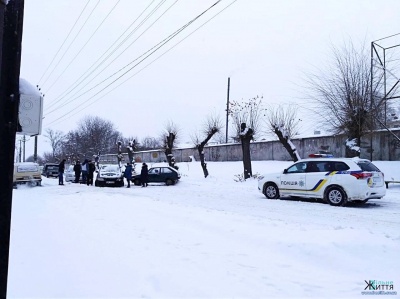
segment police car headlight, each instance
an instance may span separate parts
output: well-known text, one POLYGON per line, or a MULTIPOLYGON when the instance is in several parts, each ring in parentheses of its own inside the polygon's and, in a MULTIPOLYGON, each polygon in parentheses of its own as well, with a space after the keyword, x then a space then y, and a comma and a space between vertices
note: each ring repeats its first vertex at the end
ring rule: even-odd
POLYGON ((100 181, 104 181, 104 178, 98 177, 97 180, 100 181))
POLYGON ((261 175, 259 177, 258 175, 258 180, 261 180, 265 177, 261 175))

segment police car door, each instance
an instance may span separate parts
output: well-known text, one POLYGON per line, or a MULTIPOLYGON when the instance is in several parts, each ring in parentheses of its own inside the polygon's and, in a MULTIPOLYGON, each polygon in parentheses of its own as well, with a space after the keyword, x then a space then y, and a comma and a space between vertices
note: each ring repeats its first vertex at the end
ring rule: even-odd
POLYGON ((308 197, 319 198, 323 197, 323 191, 325 190, 326 184, 329 178, 329 177, 325 175, 329 172, 329 161, 308 161, 306 169, 306 188, 308 193, 308 197))
POLYGON ((304 162, 298 162, 293 165, 286 170, 284 172, 281 176, 280 183, 280 193, 281 195, 304 196, 306 193, 305 175, 306 163, 304 162))

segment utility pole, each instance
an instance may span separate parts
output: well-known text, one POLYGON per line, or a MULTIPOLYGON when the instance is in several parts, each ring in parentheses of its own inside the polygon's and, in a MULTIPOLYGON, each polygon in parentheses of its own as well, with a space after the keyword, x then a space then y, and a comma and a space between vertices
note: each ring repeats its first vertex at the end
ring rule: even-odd
POLYGON ((0 191, 0 298, 7 298, 7 289, 9 258, 11 218, 12 202, 14 161, 16 133, 19 126, 18 121, 19 99, 19 86, 22 38, 24 5, 24 0, 0 0, 0 138, 1 142, 0 151, 0 191))
POLYGON ((38 137, 36 134, 34 141, 34 154, 33 159, 34 157, 34 162, 37 163, 37 149, 38 137))
POLYGON ((20 139, 19 142, 20 146, 19 144, 19 153, 18 162, 21 162, 22 160, 22 139, 20 139))
POLYGON ((229 104, 230 88, 230 77, 228 77, 228 81, 227 96, 227 100, 226 117, 226 143, 228 143, 228 126, 229 110, 229 104))
POLYGON ((26 143, 26 135, 23 135, 23 140, 22 138, 23 142, 23 162, 27 161, 26 160, 26 155, 25 157, 26 149, 26 145, 25 147, 26 143))

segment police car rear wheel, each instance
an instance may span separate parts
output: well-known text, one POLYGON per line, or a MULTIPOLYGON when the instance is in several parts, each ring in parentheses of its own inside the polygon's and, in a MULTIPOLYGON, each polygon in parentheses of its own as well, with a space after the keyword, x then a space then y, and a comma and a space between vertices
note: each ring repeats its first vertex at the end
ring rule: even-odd
POLYGON ((266 185, 264 189, 264 195, 269 199, 275 199, 279 198, 279 190, 277 186, 274 184, 270 183, 266 185))
POLYGON ((345 192, 340 188, 336 187, 333 187, 329 189, 326 194, 326 199, 330 205, 337 206, 343 206, 345 205, 347 201, 345 192))

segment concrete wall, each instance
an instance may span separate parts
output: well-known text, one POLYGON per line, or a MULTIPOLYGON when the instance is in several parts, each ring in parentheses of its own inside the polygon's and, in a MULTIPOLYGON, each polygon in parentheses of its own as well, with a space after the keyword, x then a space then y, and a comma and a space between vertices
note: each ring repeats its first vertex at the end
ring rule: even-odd
MULTIPOLYGON (((376 132, 362 138, 361 143, 361 158, 366 158, 372 160, 400 160, 400 142, 390 133, 385 130, 376 132), (371 138, 373 152, 371 153, 371 138)), ((300 156, 305 158, 312 153, 317 153, 321 150, 328 151, 334 154, 335 157, 344 157, 346 136, 342 135, 325 136, 296 139, 292 140, 299 152, 300 156)), ((279 141, 261 141, 251 143, 251 158, 253 161, 268 160, 278 160, 282 161, 291 160, 289 155, 279 141)), ((238 161, 242 160, 242 153, 241 144, 224 144, 204 147, 206 161, 238 161)), ((167 160, 163 150, 150 150, 152 151, 135 152, 135 160, 137 163, 144 162, 162 162, 167 160)), ((195 160, 199 160, 199 155, 196 148, 173 149, 173 154, 177 162, 185 162, 190 160, 189 156, 194 156, 195 160)), ((115 164, 117 160, 116 155, 105 155, 101 157, 102 164, 108 161, 115 164)), ((400 137, 400 128, 393 131, 396 135, 400 137)), ((124 162, 126 163, 128 154, 124 154, 124 162)))

